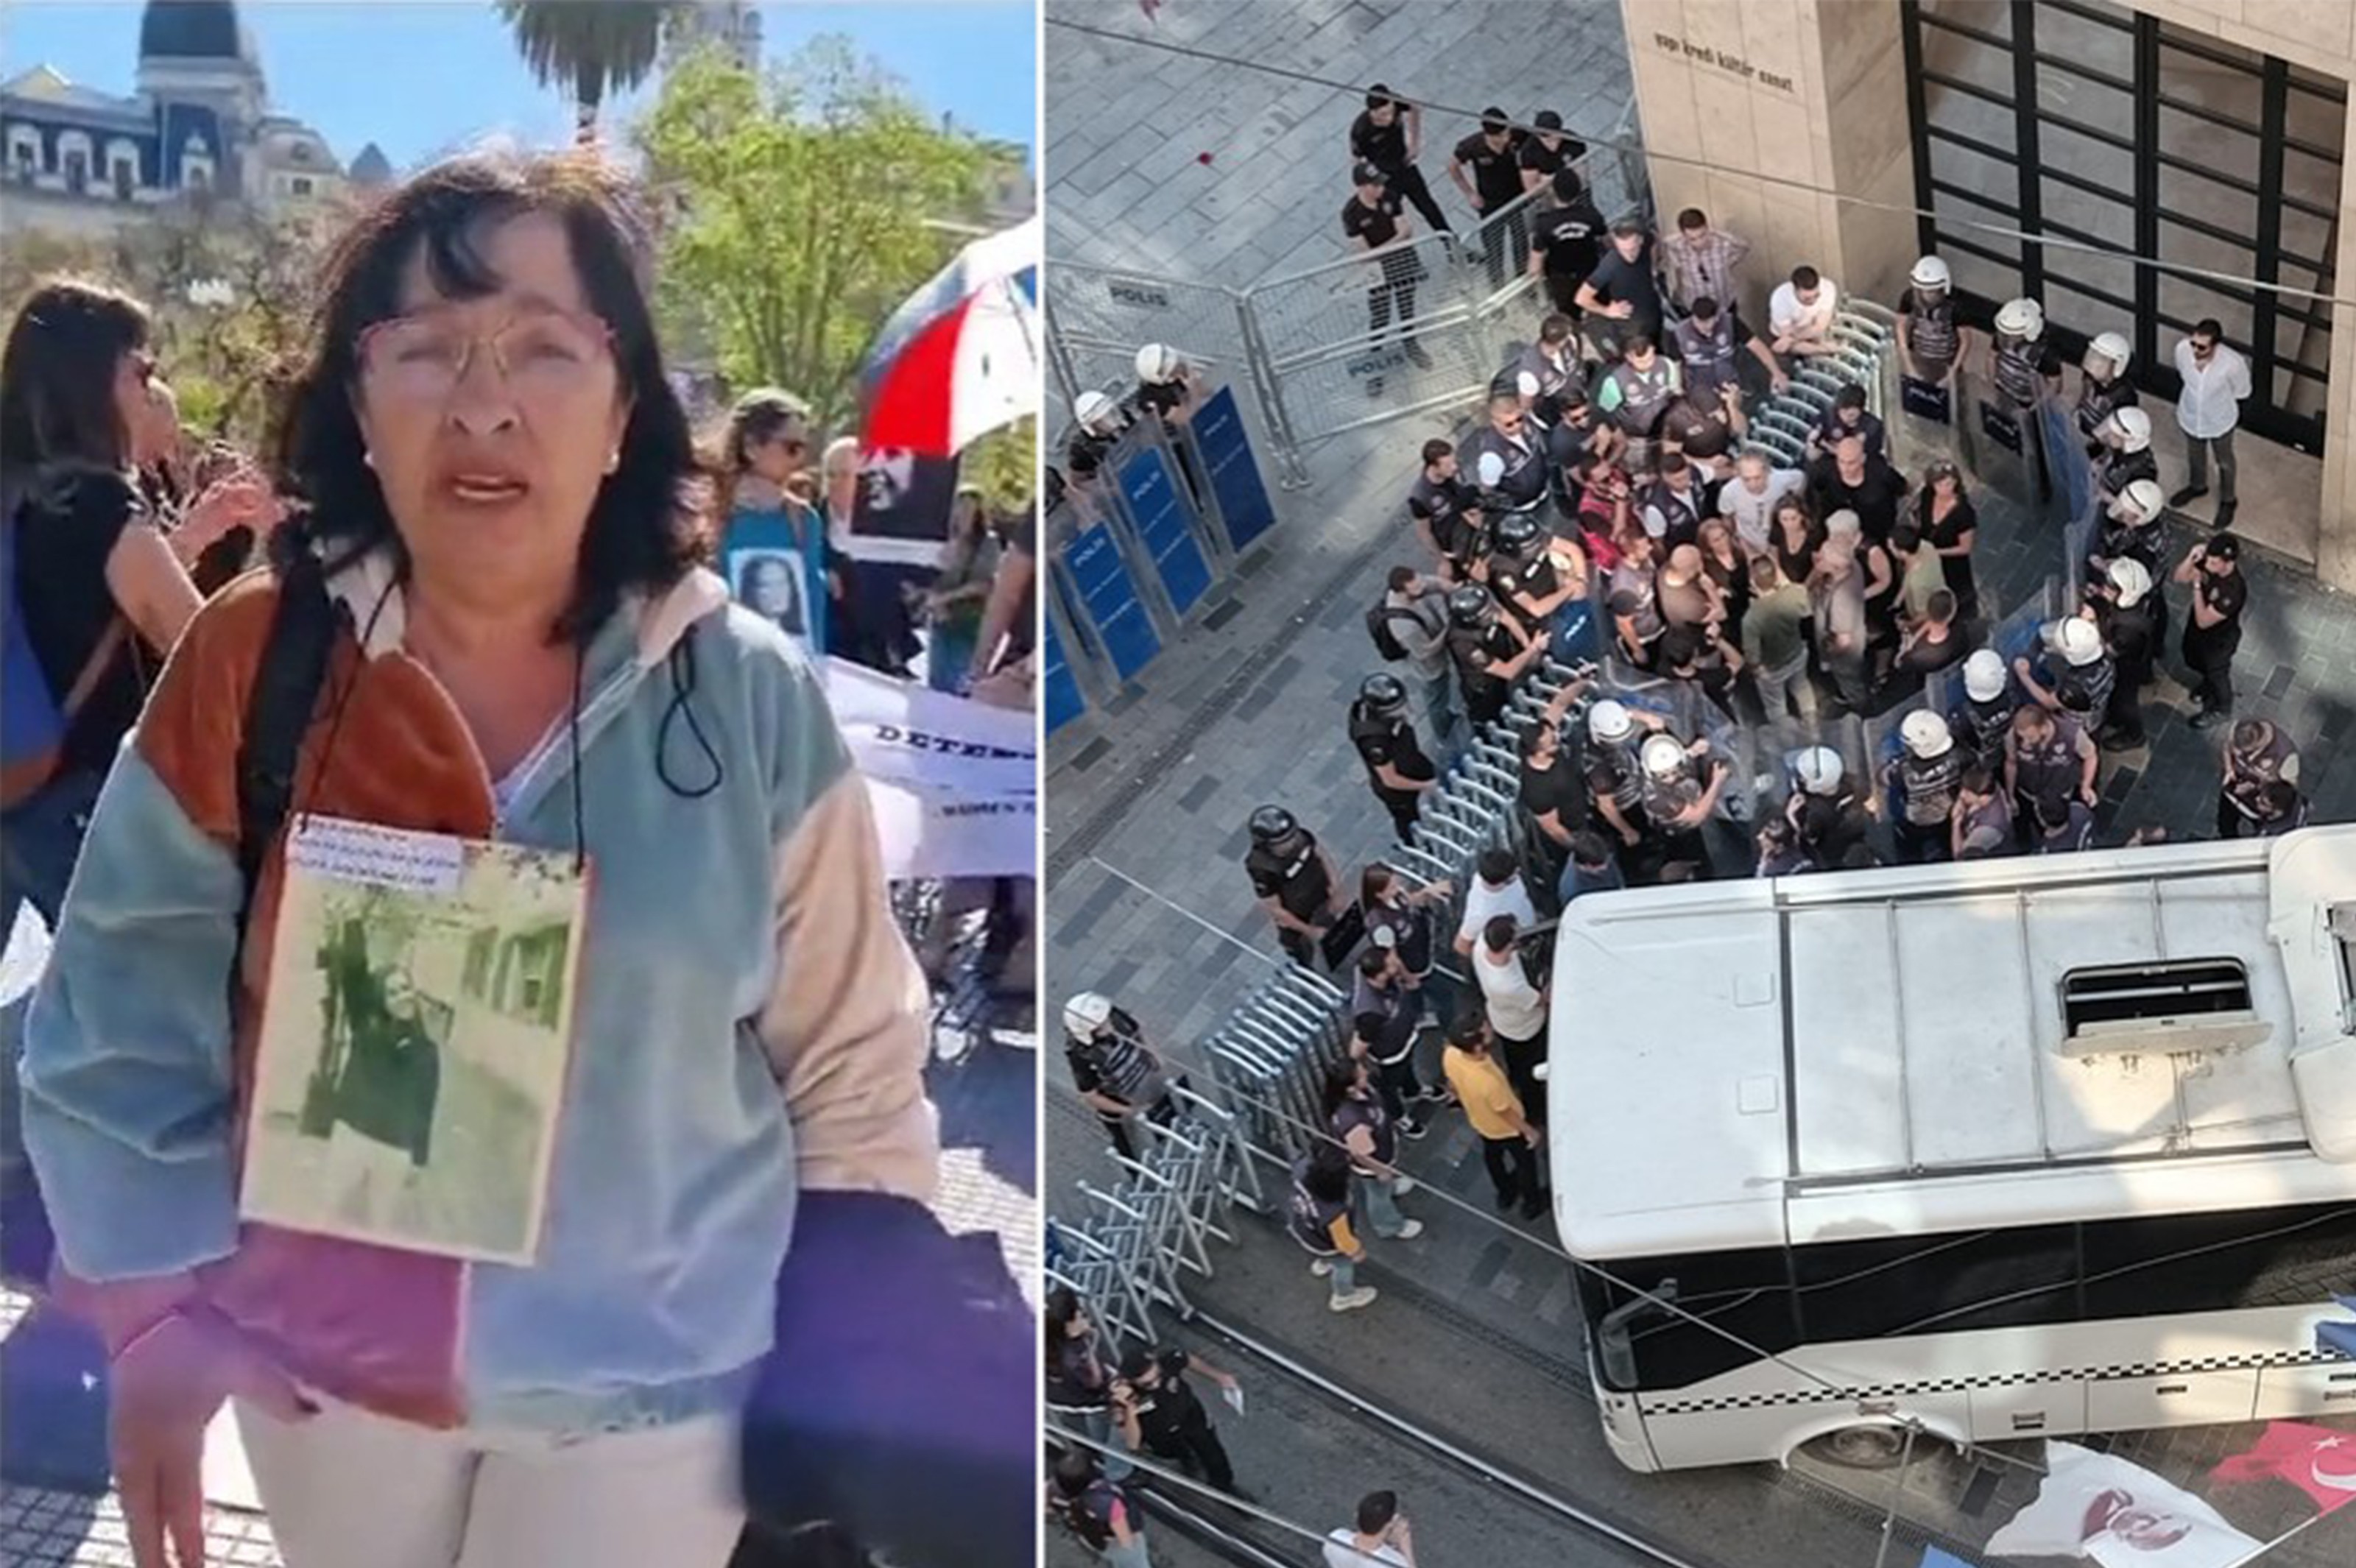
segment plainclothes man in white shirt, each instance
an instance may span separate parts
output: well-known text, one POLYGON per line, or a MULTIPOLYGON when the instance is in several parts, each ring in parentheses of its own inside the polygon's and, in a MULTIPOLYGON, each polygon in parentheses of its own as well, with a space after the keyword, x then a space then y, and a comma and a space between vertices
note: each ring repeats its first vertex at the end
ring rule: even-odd
POLYGON ((2237 508, 2233 437, 2238 424, 2239 402, 2252 394, 2249 364, 2241 354, 2222 343, 2222 325, 2213 318, 2203 318, 2175 348, 2174 364, 2183 382, 2176 410, 2178 421, 2187 437, 2189 483, 2169 498, 2170 507, 2179 508, 2208 494, 2208 461, 2212 449, 2218 471, 2219 502, 2213 527, 2221 531, 2232 527, 2237 508))
POLYGON ((1547 1014, 1547 997, 1532 981, 1519 945, 1522 924, 1510 915, 1499 914, 1485 922, 1471 964, 1484 1000, 1494 1042, 1504 1057, 1508 1078, 1531 1120, 1543 1125, 1545 1097, 1534 1071, 1546 1058, 1547 1014))
POLYGON ((1477 938, 1491 919, 1501 914, 1511 915, 1522 925, 1535 924, 1538 917, 1522 879, 1514 851, 1500 848, 1484 848, 1475 860, 1476 879, 1468 892, 1454 946, 1458 955, 1470 956, 1477 938))
POLYGON ((1770 296, 1769 315, 1772 351, 1777 355, 1817 356, 1835 352, 1838 347, 1831 334, 1837 305, 1837 289, 1814 268, 1804 264, 1795 268, 1785 283, 1779 285, 1770 296))
POLYGON ((1387 1489, 1367 1494, 1357 1506, 1355 1530, 1346 1528, 1332 1531, 1322 1552, 1327 1568, 1416 1568, 1410 1520, 1398 1509, 1396 1494, 1387 1489))
POLYGON ((1802 471, 1774 468, 1764 452, 1745 451, 1737 461, 1735 479, 1720 487, 1718 512, 1731 523, 1744 549, 1754 556, 1770 549, 1772 512, 1784 496, 1804 490, 1806 477, 1802 471))

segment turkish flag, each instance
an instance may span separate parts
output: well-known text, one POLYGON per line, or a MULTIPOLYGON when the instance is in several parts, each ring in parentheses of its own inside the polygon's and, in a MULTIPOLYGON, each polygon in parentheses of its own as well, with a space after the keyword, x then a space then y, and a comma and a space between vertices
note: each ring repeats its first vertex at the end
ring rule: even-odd
POLYGON ((2247 1452, 2224 1459, 2211 1475, 2213 1483, 2234 1483, 2277 1477, 2306 1492, 2324 1513, 2356 1499, 2356 1434, 2290 1422, 2271 1421, 2257 1443, 2247 1452))

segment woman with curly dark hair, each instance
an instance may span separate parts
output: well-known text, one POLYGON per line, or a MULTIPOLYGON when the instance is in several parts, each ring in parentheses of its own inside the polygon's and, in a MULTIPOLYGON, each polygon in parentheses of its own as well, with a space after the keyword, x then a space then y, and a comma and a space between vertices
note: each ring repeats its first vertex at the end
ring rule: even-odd
MULTIPOLYGON (((455 159, 419 175, 359 219, 330 259, 311 362, 292 389, 273 442, 280 486, 308 512, 274 539, 272 561, 196 612, 98 805, 25 1047, 26 1136, 54 1215, 66 1296, 99 1326, 112 1361, 112 1453, 137 1562, 162 1568, 166 1537, 194 1560, 203 1426, 230 1400, 279 1546, 293 1568, 527 1563, 720 1568, 739 1539, 735 1419, 773 1337, 773 1299, 787 1243, 834 1199, 929 1196, 937 1140, 918 1071, 926 1051, 923 985, 890 917, 871 807, 809 666, 704 568, 698 469, 650 319, 637 226, 615 176, 583 155, 455 159), (256 1091, 273 968, 313 955, 272 950, 290 886, 288 836, 241 865, 257 779, 243 762, 278 743, 256 711, 304 662, 294 628, 316 624, 323 673, 299 713, 290 820, 341 819, 412 842, 464 840, 568 867, 585 891, 563 1065, 530 1244, 502 1260, 256 1217, 254 1151, 289 1135, 256 1091)), ((445 1076, 418 1192, 498 1158, 445 1076)))

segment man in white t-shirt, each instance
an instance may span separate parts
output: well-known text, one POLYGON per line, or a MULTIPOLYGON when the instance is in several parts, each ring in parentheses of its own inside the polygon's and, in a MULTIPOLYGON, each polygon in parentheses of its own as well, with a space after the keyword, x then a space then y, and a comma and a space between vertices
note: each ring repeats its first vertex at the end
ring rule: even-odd
POLYGON ((1493 916, 1509 914, 1525 926, 1537 923, 1536 909, 1521 879, 1515 855, 1509 849, 1494 848, 1483 850, 1475 861, 1476 878, 1467 895, 1453 948, 1461 955, 1471 955, 1479 934, 1493 916))
POLYGON ((1328 1568, 1416 1568, 1410 1520, 1398 1509, 1396 1494, 1386 1489, 1367 1494, 1357 1506, 1355 1529, 1344 1528, 1331 1531, 1322 1552, 1328 1568))
POLYGON ((1534 1069, 1546 1059, 1547 1008, 1547 996, 1533 982, 1519 945, 1522 923, 1509 914, 1497 914, 1485 923, 1471 965, 1483 997, 1494 1041, 1504 1058, 1508 1078, 1530 1121, 1543 1125, 1544 1093, 1534 1069))
POLYGON ((2186 437, 2189 482, 2168 499, 2170 507, 2180 510, 2208 493, 2209 460, 2213 453, 2218 473, 2219 502, 2212 528, 2221 531, 2232 528, 2237 510, 2233 442, 2241 401, 2253 394, 2249 361, 2222 340, 2222 325, 2213 318, 2204 319, 2175 347, 2174 363, 2182 383, 2177 408, 2177 420, 2186 437))
POLYGON ((1785 283, 1778 286, 1771 295, 1769 308, 1772 351, 1777 355, 1817 356, 1835 352, 1838 346, 1831 335, 1837 306, 1837 291, 1830 281, 1823 279, 1815 268, 1804 264, 1795 268, 1785 283))
POLYGON ((1774 509, 1784 496, 1804 490, 1806 477, 1801 470, 1774 468, 1764 452, 1745 451, 1737 461, 1735 477, 1719 489, 1719 513, 1732 525, 1745 549, 1754 554, 1766 551, 1772 545, 1772 524, 1774 509))

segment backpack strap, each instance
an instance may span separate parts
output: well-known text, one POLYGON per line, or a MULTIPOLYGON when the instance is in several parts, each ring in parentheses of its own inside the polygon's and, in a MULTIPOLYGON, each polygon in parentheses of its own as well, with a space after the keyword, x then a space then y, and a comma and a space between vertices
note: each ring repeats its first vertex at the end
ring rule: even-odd
POLYGON ((262 864, 291 808, 301 745, 325 680, 336 631, 336 613, 319 561, 307 550, 302 550, 283 569, 269 633, 249 691, 237 763, 239 825, 238 859, 243 887, 239 923, 241 944, 262 864))

